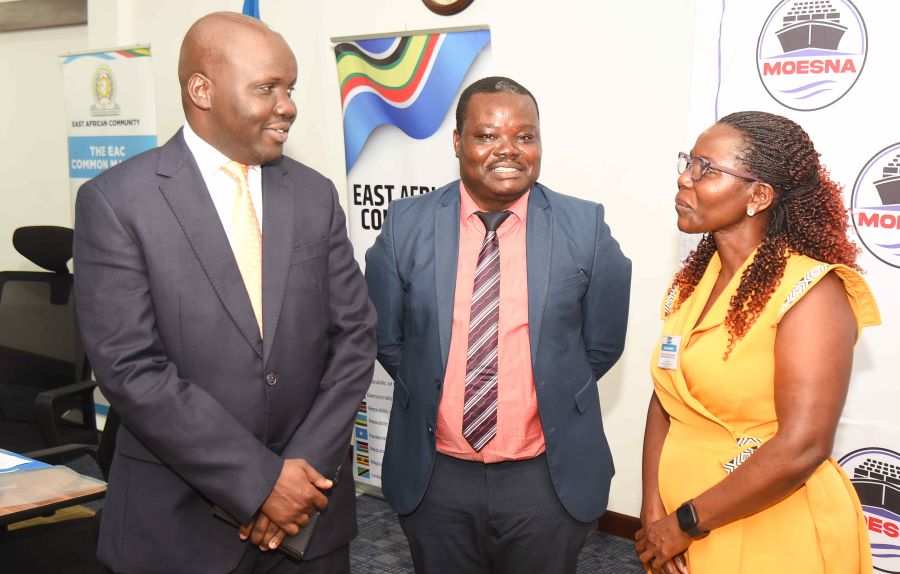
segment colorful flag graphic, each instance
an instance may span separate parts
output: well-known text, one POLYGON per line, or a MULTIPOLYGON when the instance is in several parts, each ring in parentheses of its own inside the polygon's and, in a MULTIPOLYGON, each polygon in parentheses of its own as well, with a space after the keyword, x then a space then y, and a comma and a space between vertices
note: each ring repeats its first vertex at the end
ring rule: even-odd
POLYGON ((370 471, 368 467, 359 466, 358 468, 357 466, 357 476, 363 478, 370 478, 370 471))
POLYGON ((368 438, 368 434, 367 429, 358 427, 356 427, 355 430, 355 438, 358 440, 367 440, 368 438))
POLYGON ((415 140, 429 138, 442 123, 466 73, 478 54, 490 42, 490 32, 486 30, 475 30, 339 43, 335 47, 344 121, 345 154, 348 173, 352 169, 371 133, 381 125, 393 124, 415 140))

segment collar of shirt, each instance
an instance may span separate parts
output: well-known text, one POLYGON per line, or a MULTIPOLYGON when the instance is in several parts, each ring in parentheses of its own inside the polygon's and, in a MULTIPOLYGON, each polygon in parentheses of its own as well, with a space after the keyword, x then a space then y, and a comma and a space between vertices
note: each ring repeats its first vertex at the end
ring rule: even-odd
MULTIPOLYGON (((230 241, 231 237, 231 219, 233 208, 235 189, 235 181, 221 169, 230 159, 203 139, 192 130, 188 123, 184 123, 183 136, 186 144, 194 157, 214 205, 230 241)), ((259 165, 251 165, 248 170, 248 181, 251 197, 261 227, 262 225, 262 193, 261 170, 259 165)))
MULTIPOLYGON (((185 123, 183 133, 185 142, 192 153, 203 177, 206 181, 215 176, 230 159, 204 140, 192 130, 189 124, 185 123)), ((258 172, 261 167, 258 165, 250 165, 248 169, 258 172)))
MULTIPOLYGON (((461 224, 475 226, 483 233, 485 229, 483 225, 477 218, 476 211, 484 211, 475 202, 471 197, 461 179, 459 183, 460 189, 460 201, 461 199, 460 212, 461 224)), ((507 210, 511 212, 511 216, 506 219, 501 225, 497 232, 498 238, 505 234, 506 230, 514 226, 519 222, 524 223, 527 217, 527 207, 531 189, 526 192, 511 205, 507 210)))

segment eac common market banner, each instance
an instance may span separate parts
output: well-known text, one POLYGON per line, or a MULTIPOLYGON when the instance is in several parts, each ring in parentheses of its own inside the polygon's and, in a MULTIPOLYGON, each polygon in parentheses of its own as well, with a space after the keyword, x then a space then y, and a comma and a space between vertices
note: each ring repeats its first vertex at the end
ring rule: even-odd
POLYGON ((157 147, 157 129, 154 82, 149 46, 134 47, 67 54, 60 56, 68 130, 70 192, 73 203, 79 186, 110 167, 142 152, 157 147))
POLYGON ((864 331, 856 350, 849 394, 839 427, 833 453, 854 484, 866 514, 875 568, 879 572, 900 574, 900 387, 895 364, 900 326, 900 184, 900 124, 896 120, 897 56, 900 52, 900 2, 866 0, 697 0, 696 34, 687 151, 701 131, 726 114, 741 110, 762 110, 790 117, 808 130, 833 178, 844 185, 844 196, 853 224, 850 237, 862 247, 860 263, 880 305, 883 325, 864 331))
MULTIPOLYGON (((458 163, 453 154, 452 133, 455 126, 455 104, 462 89, 474 80, 488 75, 490 32, 487 28, 464 29, 333 39, 340 89, 349 199, 348 224, 356 258, 364 266, 364 255, 380 232, 391 200, 427 193, 458 178, 458 163)), ((381 468, 393 393, 393 381, 377 364, 373 382, 357 414, 354 433, 356 462, 354 472, 358 484, 380 488, 381 468)))
MULTIPOLYGON (((60 57, 68 132, 68 160, 71 200, 74 205, 78 188, 85 182, 110 167, 142 152, 157 147, 157 128, 154 84, 149 45, 124 48, 65 54, 60 57)), ((97 409, 98 425, 102 428, 109 405, 98 389, 94 392, 97 409)))

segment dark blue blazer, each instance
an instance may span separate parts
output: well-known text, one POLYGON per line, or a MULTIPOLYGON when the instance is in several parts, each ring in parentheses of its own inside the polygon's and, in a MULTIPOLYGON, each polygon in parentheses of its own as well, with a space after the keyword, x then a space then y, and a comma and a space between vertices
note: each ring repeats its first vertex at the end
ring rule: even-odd
MULTIPOLYGON (((526 238, 530 346, 536 392, 551 478, 562 504, 573 517, 584 522, 595 521, 605 510, 614 467, 601 418, 597 381, 613 366, 623 351, 629 303, 631 264, 610 234, 601 205, 556 193, 536 183, 529 196, 526 238)), ((382 476, 382 491, 399 514, 414 512, 425 494, 435 461, 435 427, 450 343, 458 255, 460 196, 458 181, 429 194, 393 202, 380 235, 366 256, 366 279, 378 316, 378 360, 396 381, 382 476)))

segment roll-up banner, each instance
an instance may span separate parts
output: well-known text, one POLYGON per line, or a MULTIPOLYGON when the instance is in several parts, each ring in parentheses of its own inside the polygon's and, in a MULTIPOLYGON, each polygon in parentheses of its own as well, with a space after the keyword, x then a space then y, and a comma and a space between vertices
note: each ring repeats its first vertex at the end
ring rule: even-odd
MULTIPOLYGON (((349 203, 348 216, 350 236, 357 260, 363 267, 365 253, 380 232, 391 200, 427 193, 458 178, 458 163, 453 154, 452 133, 455 126, 455 107, 460 91, 472 81, 490 74, 490 32, 486 27, 464 28, 384 34, 333 39, 340 88, 349 203)), ((373 382, 357 414, 354 430, 356 464, 354 471, 358 487, 374 491, 380 489, 381 469, 393 393, 393 381, 377 364, 373 382)))
POLYGON ((880 306, 883 325, 864 331, 855 353, 850 389, 832 452, 854 484, 866 515, 876 572, 900 574, 900 378, 893 366, 900 334, 900 191, 900 124, 896 120, 897 56, 900 52, 900 3, 877 0, 698 0, 688 141, 684 144, 687 151, 698 134, 725 114, 741 110, 763 110, 792 118, 809 133, 833 178, 844 185, 844 197, 852 223, 850 237, 863 249, 859 262, 880 306))
MULTIPOLYGON (((106 169, 140 153, 157 146, 157 127, 154 82, 149 45, 64 54, 60 58, 63 80, 68 137, 68 160, 71 200, 73 204, 79 187, 106 169)), ((98 425, 102 428, 109 405, 98 389, 95 393, 98 425)))
POLYGON ((63 80, 68 136, 70 190, 73 203, 79 186, 108 168, 140 153, 157 146, 157 127, 154 82, 149 46, 129 47, 65 54, 60 57, 63 80))

